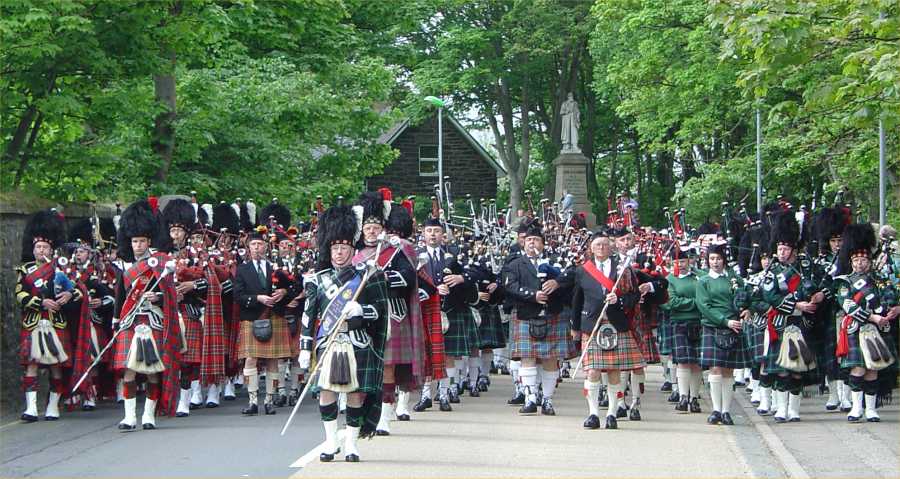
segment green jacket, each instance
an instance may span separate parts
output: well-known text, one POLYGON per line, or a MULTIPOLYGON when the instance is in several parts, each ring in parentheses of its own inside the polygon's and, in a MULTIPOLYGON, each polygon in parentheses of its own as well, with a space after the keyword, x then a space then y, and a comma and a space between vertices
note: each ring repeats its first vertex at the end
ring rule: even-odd
POLYGON ((690 273, 687 275, 679 278, 672 274, 667 275, 669 301, 661 306, 662 308, 670 312, 670 319, 675 322, 695 322, 700 320, 700 313, 695 303, 695 289, 698 281, 696 274, 690 273))
POLYGON ((726 271, 723 275, 713 278, 710 274, 699 279, 696 289, 696 302, 701 315, 701 323, 706 326, 721 328, 727 327, 727 322, 732 319, 739 320, 739 313, 734 304, 734 297, 732 283, 733 278, 740 286, 740 279, 733 276, 726 271))

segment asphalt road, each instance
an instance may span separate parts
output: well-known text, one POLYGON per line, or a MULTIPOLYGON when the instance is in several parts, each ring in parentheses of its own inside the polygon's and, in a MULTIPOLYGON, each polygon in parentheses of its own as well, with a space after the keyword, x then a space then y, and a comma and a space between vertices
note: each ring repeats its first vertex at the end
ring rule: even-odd
POLYGON ((825 413, 823 396, 805 398, 801 423, 776 425, 770 417, 760 418, 742 396, 731 406, 737 424, 733 427, 705 425, 708 401, 703 401, 703 414, 676 414, 659 391, 660 369, 650 367, 640 423, 621 419, 618 431, 585 430, 580 426, 586 414, 580 381, 564 381, 554 398, 557 417, 521 417, 505 403, 510 391, 508 376, 494 376, 492 390, 478 398, 464 397, 451 413, 440 413, 436 407, 404 423, 393 422, 393 435, 360 442, 362 463, 351 465, 340 460, 327 464, 319 463, 314 448, 324 439, 315 404, 304 404, 286 436, 278 436, 290 409, 282 407, 275 416, 240 417, 244 397, 214 409, 194 410, 189 418, 157 418, 158 430, 121 433, 115 427, 122 415, 121 406, 103 403, 96 411, 64 413, 60 422, 12 423, 0 427, 0 474, 4 477, 360 477, 542 477, 797 477, 900 477, 898 446, 900 442, 900 408, 896 403, 881 409, 881 424, 848 425, 842 413, 825 413))

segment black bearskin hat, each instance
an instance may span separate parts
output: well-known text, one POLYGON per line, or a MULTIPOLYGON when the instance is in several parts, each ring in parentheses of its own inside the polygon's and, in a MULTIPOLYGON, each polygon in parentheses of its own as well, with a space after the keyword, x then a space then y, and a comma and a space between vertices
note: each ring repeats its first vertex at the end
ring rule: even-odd
POLYGON ((396 233, 402 238, 410 238, 413 233, 413 221, 407 209, 402 207, 393 207, 391 210, 386 222, 385 226, 388 231, 396 233))
POLYGON ((738 259, 739 266, 741 271, 744 275, 756 273, 762 270, 761 259, 764 256, 769 256, 768 252, 769 238, 768 228, 760 223, 756 223, 749 228, 741 237, 738 259))
POLYGON ((173 247, 169 232, 172 227, 180 227, 184 230, 186 234, 192 230, 196 222, 196 214, 192 203, 186 200, 180 198, 176 198, 169 201, 163 209, 159 221, 159 229, 155 247, 160 250, 166 252, 171 252, 173 247))
POLYGON ((835 208, 823 208, 817 212, 812 221, 812 233, 814 237, 819 243, 820 248, 828 249, 830 239, 836 237, 842 237, 844 231, 849 223, 849 219, 841 209, 835 208))
POLYGON ((773 214, 771 220, 771 228, 769 249, 774 254, 779 244, 785 244, 797 249, 801 246, 800 241, 800 226, 796 219, 794 211, 785 210, 773 214))
POLYGON ((53 249, 61 247, 66 238, 66 227, 64 217, 55 209, 49 209, 40 211, 31 216, 27 223, 23 234, 22 257, 23 261, 30 261, 34 260, 33 253, 35 243, 40 241, 49 243, 53 249))
POLYGON ((353 246, 358 241, 359 231, 356 216, 349 205, 331 206, 320 216, 316 238, 318 250, 319 265, 318 269, 331 269, 330 247, 335 244, 347 244, 353 246))
POLYGON ((707 249, 707 257, 714 254, 720 255, 723 259, 723 260, 727 261, 728 256, 727 255, 727 243, 723 242, 721 243, 714 243, 709 245, 707 249))
MULTIPOLYGON (((372 192, 366 191, 361 194, 357 203, 361 208, 361 216, 362 224, 368 224, 375 223, 384 225, 390 211, 390 207, 386 205, 382 192, 372 192)), ((358 216, 360 208, 356 208, 358 216)))
POLYGON ((525 238, 532 237, 539 237, 544 241, 543 228, 541 222, 537 220, 534 220, 529 223, 526 229, 525 234, 525 238))
POLYGON ((71 243, 76 243, 72 246, 83 246, 91 247, 93 243, 93 226, 89 218, 83 218, 75 223, 69 231, 68 242, 71 243))
POLYGON ((848 274, 852 271, 851 264, 851 259, 856 256, 862 255, 871 258, 873 251, 876 246, 876 238, 874 229, 872 225, 868 223, 860 223, 847 226, 842 237, 842 243, 839 255, 839 274, 848 274))
POLYGON ((128 206, 122 214, 117 235, 117 242, 119 246, 118 252, 118 256, 127 262, 133 262, 135 259, 131 244, 132 237, 145 237, 152 240, 157 230, 157 217, 153 210, 149 201, 144 199, 135 202, 128 206))
POLYGON ((117 231, 114 219, 105 217, 100 219, 100 233, 102 245, 105 248, 112 246, 113 248, 117 246, 116 239, 117 231))
POLYGON ((212 229, 216 232, 221 232, 224 230, 229 233, 235 235, 239 233, 240 229, 240 221, 237 212, 229 205, 223 201, 214 207, 212 218, 212 229))
POLYGON ((291 213, 288 208, 278 202, 278 198, 273 198, 270 204, 269 204, 263 208, 258 216, 258 224, 270 227, 270 218, 274 219, 277 224, 283 228, 288 228, 291 224, 291 213))
POLYGON ((239 210, 240 214, 240 229, 247 232, 251 231, 256 225, 256 206, 252 201, 242 202, 238 199, 239 210))

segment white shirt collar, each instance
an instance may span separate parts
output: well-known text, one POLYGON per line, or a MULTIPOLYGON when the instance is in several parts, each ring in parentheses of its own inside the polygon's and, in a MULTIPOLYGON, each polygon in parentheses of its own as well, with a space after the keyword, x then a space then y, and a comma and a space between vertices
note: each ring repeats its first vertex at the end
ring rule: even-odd
POLYGON ((725 276, 724 272, 720 274, 715 272, 716 271, 710 270, 707 275, 713 279, 718 279, 719 277, 723 277, 725 276))

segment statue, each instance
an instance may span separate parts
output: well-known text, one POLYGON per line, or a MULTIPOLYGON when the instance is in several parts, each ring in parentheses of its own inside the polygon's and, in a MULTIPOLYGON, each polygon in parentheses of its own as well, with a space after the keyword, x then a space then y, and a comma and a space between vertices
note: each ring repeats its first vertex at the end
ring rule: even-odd
POLYGON ((581 151, 578 145, 578 129, 580 125, 580 111, 571 91, 566 101, 562 104, 560 112, 561 120, 561 140, 563 153, 572 152, 580 153, 581 151))

